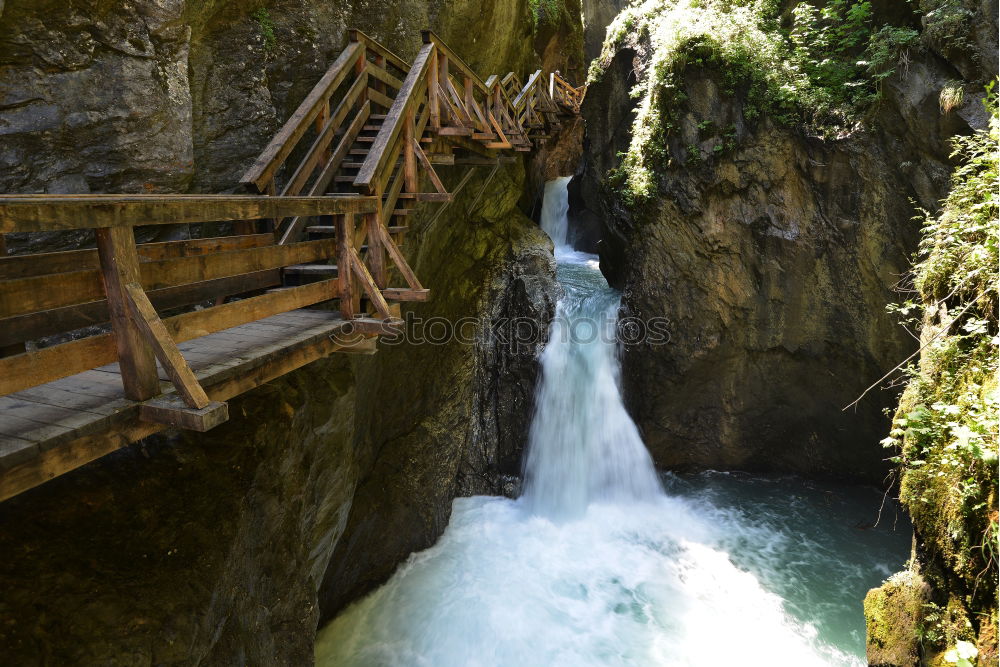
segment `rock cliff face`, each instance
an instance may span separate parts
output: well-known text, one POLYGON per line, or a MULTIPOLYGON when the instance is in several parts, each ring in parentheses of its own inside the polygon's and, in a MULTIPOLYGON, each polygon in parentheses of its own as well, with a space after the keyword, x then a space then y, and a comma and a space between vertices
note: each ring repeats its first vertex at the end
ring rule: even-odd
MULTIPOLYGON (((649 43, 641 34, 617 50, 600 80, 589 87, 583 110, 588 127, 585 172, 573 189, 576 214, 586 230, 600 225, 602 268, 611 283, 623 290, 623 312, 640 318, 661 317, 669 321, 670 341, 665 345, 631 345, 622 361, 625 398, 658 464, 673 468, 714 467, 790 471, 881 480, 887 469, 879 442, 888 430, 883 411, 896 397, 881 391, 846 412, 840 410, 916 347, 885 310, 917 244, 912 201, 933 210, 946 190, 950 169, 948 137, 984 123, 979 96, 967 95, 963 106, 945 115, 939 109, 939 92, 955 78, 956 67, 932 45, 913 51, 908 66, 886 81, 877 117, 869 130, 834 140, 821 140, 764 119, 747 121, 742 94, 724 95, 720 72, 691 63, 682 73, 679 116, 664 148, 669 165, 658 176, 656 196, 646 206, 630 206, 608 186, 607 175, 630 142, 633 102, 628 93, 649 62, 649 43)), ((980 60, 969 81, 987 80, 990 63, 980 60)))
MULTIPOLYGON (((432 543, 447 523, 452 498, 460 494, 510 491, 530 417, 536 354, 552 313, 556 292, 550 242, 520 209, 528 167, 518 164, 477 175, 439 217, 429 205, 403 248, 435 299, 414 308, 416 317, 475 320, 471 343, 383 345, 375 357, 337 357, 319 361, 230 402, 231 421, 206 434, 153 437, 0 504, 0 588, 0 651, 11 664, 310 664, 317 621, 388 575, 410 552, 432 543), (511 345, 502 325, 517 316, 538 322, 539 336, 522 345, 511 345)), ((60 2, 0 2, 0 192, 115 192, 224 191, 235 187, 238 177, 342 48, 347 27, 358 27, 409 58, 417 50, 420 28, 432 27, 478 71, 533 71, 540 64, 529 2, 274 2, 153 0, 60 2)), ((80 247, 89 238, 38 236, 7 239, 13 251, 80 247)), ((543 51, 551 63, 581 58, 558 31, 543 51)))
POLYGON ((524 175, 498 172, 491 181, 494 195, 488 190, 480 197, 488 172, 470 180, 451 218, 418 223, 426 240, 431 234, 441 240, 432 245, 421 242, 415 270, 429 276, 434 300, 414 308, 408 331, 414 342, 382 350, 373 359, 359 384, 359 424, 366 424, 358 437, 370 454, 369 471, 357 489, 346 532, 338 544, 320 594, 324 613, 331 616, 347 603, 384 580, 410 552, 430 546, 448 523, 451 499, 458 495, 510 492, 511 476, 520 474, 520 452, 526 440, 532 406, 537 354, 553 313, 556 294, 551 244, 540 230, 520 214, 512 214, 520 186, 508 179, 524 175), (509 321, 520 317, 540 327, 530 336, 521 336, 509 321))

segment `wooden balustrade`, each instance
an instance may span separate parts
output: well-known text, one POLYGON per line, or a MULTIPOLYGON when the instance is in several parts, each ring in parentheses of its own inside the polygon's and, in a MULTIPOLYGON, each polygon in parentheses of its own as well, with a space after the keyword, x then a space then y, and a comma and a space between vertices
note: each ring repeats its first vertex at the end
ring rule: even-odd
POLYGON ((450 202, 479 166, 496 168, 515 159, 503 151, 529 151, 578 108, 584 92, 554 74, 532 73, 523 85, 515 73, 482 78, 432 32, 426 31, 412 65, 360 31, 350 31, 349 43, 240 180, 248 195, 0 195, 0 501, 166 426, 205 431, 228 418, 225 400, 332 352, 374 353, 374 337, 399 327, 399 302, 427 300, 429 295, 399 248, 412 206, 420 202, 450 202), (7 256, 4 234, 93 229, 95 249, 7 256), (234 235, 136 244, 135 226, 230 222, 234 235), (466 170, 450 193, 436 169, 449 164, 466 170), (395 276, 405 284, 389 286, 395 276))
MULTIPOLYGON (((156 361, 165 370, 185 406, 180 408, 151 404, 142 408, 148 419, 204 431, 225 418, 225 404, 209 401, 176 344, 273 315, 347 295, 347 314, 353 315, 361 295, 339 289, 344 280, 333 279, 222 303, 227 295, 255 293, 281 284, 282 267, 340 257, 341 251, 333 238, 278 246, 270 233, 136 245, 134 226, 302 216, 339 216, 344 220, 376 214, 377 203, 373 197, 264 197, 215 195, 0 196, 0 231, 5 233, 94 228, 97 249, 0 257, 0 339, 5 347, 88 325, 110 323, 112 330, 0 358, 0 395, 7 395, 115 362, 119 364, 126 399, 145 402, 161 393, 156 361), (218 305, 161 319, 158 311, 207 302, 218 305)), ((386 320, 392 315, 381 292, 366 294, 386 320)), ((354 273, 363 273, 365 267, 354 265, 354 273)))

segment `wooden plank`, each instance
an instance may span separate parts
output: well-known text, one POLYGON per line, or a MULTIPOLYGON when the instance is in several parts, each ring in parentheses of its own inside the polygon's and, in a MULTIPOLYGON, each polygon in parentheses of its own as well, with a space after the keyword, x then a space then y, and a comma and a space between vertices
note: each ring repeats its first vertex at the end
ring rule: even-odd
MULTIPOLYGON (((32 340, 59 333, 71 331, 82 327, 102 324, 111 321, 106 299, 76 305, 39 311, 0 320, 0 346, 11 345, 18 342, 32 340)), ((154 290, 146 293, 158 311, 181 307, 219 298, 258 290, 280 284, 281 276, 278 268, 154 290)), ((267 234, 271 242, 274 236, 267 234)))
POLYGON ((341 53, 317 84, 310 92, 241 179, 241 183, 255 185, 259 192, 263 192, 265 184, 272 179, 277 170, 296 146, 324 105, 337 88, 353 70, 353 66, 362 50, 361 44, 351 43, 341 53))
MULTIPOLYGON (((101 264, 101 272, 108 303, 125 396, 131 400, 142 401, 156 395, 159 389, 154 354, 141 332, 129 315, 127 285, 139 282, 139 263, 132 229, 125 227, 96 229, 96 235, 101 264)), ((41 384, 49 380, 42 379, 31 384, 41 384)))
MULTIPOLYGON (((319 133, 302 161, 282 191, 282 196, 297 195, 305 185, 317 166, 322 161, 328 161, 331 156, 327 154, 327 150, 334 137, 334 131, 339 128, 367 85, 367 75, 361 75, 352 85, 334 111, 332 116, 319 133)), ((324 194, 312 189, 310 194, 324 194)))
POLYGON ((229 417, 228 408, 226 402, 212 401, 202 408, 190 408, 177 396, 169 395, 147 401, 139 406, 140 419, 178 428, 200 432, 205 432, 227 421, 229 417))
POLYGON ((322 239, 291 244, 253 248, 203 256, 180 258, 142 264, 140 270, 142 277, 141 283, 144 289, 153 289, 214 279, 232 275, 272 269, 294 264, 301 264, 334 256, 336 251, 334 239, 322 239))
POLYGON ((153 350, 162 367, 166 370, 178 392, 183 398, 188 407, 202 410, 208 406, 210 401, 191 370, 142 288, 137 283, 128 283, 125 287, 129 312, 133 322, 143 335, 153 350))
POLYGON ((370 212, 375 208, 374 198, 351 194, 342 196, 284 197, 228 195, 76 195, 69 197, 0 195, 0 232, 34 232, 38 231, 206 222, 370 212))
POLYGON ((403 153, 404 159, 403 165, 404 185, 407 191, 414 192, 419 190, 417 177, 416 156, 414 150, 414 144, 419 148, 419 143, 416 139, 414 130, 415 123, 413 109, 407 113, 404 123, 403 153))
POLYGON ((388 85, 398 91, 402 88, 403 82, 391 75, 386 70, 374 63, 369 62, 365 69, 368 75, 388 85))
POLYGON ((358 311, 354 306, 355 301, 352 275, 353 271, 349 270, 350 265, 350 250, 353 242, 354 228, 353 216, 342 216, 336 223, 336 237, 338 253, 338 266, 346 269, 338 273, 338 293, 340 301, 340 309, 346 319, 351 319, 358 311))
POLYGON ((423 288, 419 280, 384 226, 378 225, 375 231, 381 235, 383 244, 390 257, 408 284, 411 289, 419 290, 423 288))
POLYGON ((391 108, 394 101, 394 99, 381 92, 369 87, 368 90, 368 96, 371 101, 387 109, 391 108))
POLYGON ((411 143, 414 147, 414 153, 423 166, 432 183, 437 191, 442 194, 447 194, 447 190, 441 181, 429 160, 424 153, 419 143, 415 140, 411 143))
MULTIPOLYGON (((142 288, 152 290, 266 270, 293 264, 305 263, 332 256, 335 252, 335 244, 330 238, 293 244, 250 248, 209 255, 185 257, 142 263, 139 267, 142 288)), ((98 271, 82 271, 73 273, 57 274, 0 282, 0 317, 6 318, 27 313, 100 300, 104 295, 98 271)), ((113 228, 131 235, 131 229, 113 228)))
MULTIPOLYGON (((115 341, 111 334, 102 334, 0 359, 0 395, 5 395, 62 378, 115 361, 115 341)), ((163 321, 172 338, 178 343, 278 313, 314 304, 334 297, 336 280, 328 280, 230 303, 203 310, 177 315, 163 321)))
POLYGON ((378 313, 384 319, 392 319, 393 317, 388 305, 373 277, 371 275, 355 249, 351 246, 348 253, 353 270, 366 294, 378 313))
MULTIPOLYGON (((354 142, 370 113, 371 103, 366 101, 345 131, 329 159, 309 190, 311 195, 323 195, 340 166, 349 153, 354 142)), ((279 245, 286 245, 294 241, 298 236, 306 220, 306 217, 296 216, 287 223, 279 241, 279 245)), ((376 210, 378 203, 373 197, 376 202, 376 210)))
POLYGON ((445 194, 437 193, 400 193, 399 198, 402 199, 411 199, 420 202, 446 202, 451 201, 452 197, 450 193, 445 194))
POLYGON ((362 187, 370 187, 384 166, 384 155, 399 135, 406 112, 420 101, 417 94, 419 85, 423 82, 434 46, 428 44, 422 47, 392 105, 372 147, 355 181, 355 185, 362 187))
POLYGON ((429 300, 430 296, 430 289, 391 288, 382 289, 384 296, 387 300, 409 302, 421 302, 429 300))
POLYGON ((440 104, 438 96, 438 54, 436 46, 430 55, 430 60, 427 74, 428 78, 428 104, 430 116, 430 123, 432 128, 436 129, 441 127, 440 112, 440 104))

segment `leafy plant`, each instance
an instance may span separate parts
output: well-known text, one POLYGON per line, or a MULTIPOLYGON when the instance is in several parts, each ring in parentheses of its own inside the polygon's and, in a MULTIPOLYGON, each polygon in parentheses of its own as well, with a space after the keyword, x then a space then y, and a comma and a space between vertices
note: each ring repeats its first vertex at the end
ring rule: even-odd
POLYGON ((941 112, 946 114, 961 106, 964 100, 964 87, 960 81, 951 81, 943 87, 939 95, 939 105, 941 112))
POLYGON ((908 508, 922 540, 962 583, 963 598, 950 597, 946 613, 930 609, 925 615, 924 636, 938 645, 953 647, 954 665, 973 659, 959 648, 974 634, 969 609, 997 609, 997 555, 998 435, 1000 428, 1000 393, 997 383, 1000 361, 997 311, 1000 252, 998 185, 1000 181, 1000 157, 995 149, 1000 133, 996 91, 991 83, 985 101, 990 118, 989 129, 954 139, 955 155, 960 161, 952 177, 952 187, 938 215, 923 211, 923 233, 911 283, 919 298, 892 308, 911 326, 919 324, 922 343, 919 362, 906 369, 908 383, 884 445, 899 451, 893 460, 901 466, 900 499, 908 508))
POLYGON ((256 21, 259 27, 261 35, 264 41, 264 49, 266 53, 273 53, 277 45, 277 40, 275 32, 275 26, 267 9, 262 6, 253 11, 251 15, 256 21))

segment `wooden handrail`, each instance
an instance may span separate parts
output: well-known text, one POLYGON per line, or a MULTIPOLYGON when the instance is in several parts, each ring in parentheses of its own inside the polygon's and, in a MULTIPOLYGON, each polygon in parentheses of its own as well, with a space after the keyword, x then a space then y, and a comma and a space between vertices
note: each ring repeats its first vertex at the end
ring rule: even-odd
POLYGON ((394 53, 386 47, 360 30, 352 29, 348 31, 350 42, 360 42, 364 44, 367 50, 378 54, 382 56, 395 67, 405 73, 409 71, 410 65, 403 59, 394 53))
POLYGON ((355 187, 366 189, 370 195, 374 193, 373 184, 377 182, 379 176, 387 163, 391 147, 403 130, 403 124, 412 110, 421 102, 422 86, 426 86, 425 76, 429 67, 431 55, 434 51, 435 45, 431 43, 423 45, 414 61, 401 89, 398 93, 354 181, 355 187))
POLYGON ((2 195, 0 199, 0 233, 25 232, 225 221, 298 216, 309 216, 374 212, 378 205, 375 197, 353 196, 277 197, 245 195, 123 195, 20 196, 2 195))
POLYGON ((472 80, 474 86, 484 93, 488 93, 489 89, 485 83, 473 69, 466 64, 462 58, 453 51, 431 30, 421 30, 423 42, 426 44, 433 44, 438 47, 438 52, 447 56, 449 64, 454 66, 464 75, 472 80))
POLYGON ((362 50, 362 45, 358 42, 352 42, 338 57, 321 79, 319 83, 315 86, 241 179, 241 184, 256 187, 258 192, 264 192, 266 186, 320 112, 331 95, 351 72, 362 50))

